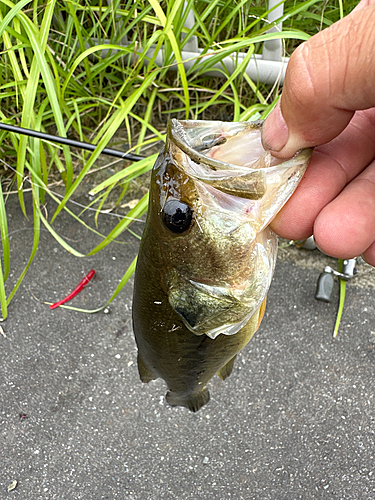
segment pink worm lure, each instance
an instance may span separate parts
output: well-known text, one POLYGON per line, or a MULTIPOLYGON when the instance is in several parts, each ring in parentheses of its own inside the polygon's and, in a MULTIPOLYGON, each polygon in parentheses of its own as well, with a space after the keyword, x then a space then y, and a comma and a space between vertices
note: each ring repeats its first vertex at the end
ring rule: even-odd
POLYGON ((94 270, 90 270, 90 271, 77 286, 73 291, 64 298, 61 300, 49 306, 49 309, 54 309, 67 302, 74 298, 77 294, 81 292, 84 287, 89 283, 94 276, 95 275, 95 271, 94 270))

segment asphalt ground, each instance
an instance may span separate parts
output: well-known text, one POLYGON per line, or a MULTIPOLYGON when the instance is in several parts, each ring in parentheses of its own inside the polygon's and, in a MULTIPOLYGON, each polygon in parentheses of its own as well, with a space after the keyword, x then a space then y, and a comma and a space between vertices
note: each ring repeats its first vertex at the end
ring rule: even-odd
MULTIPOLYGON (((336 265, 335 261, 317 253, 282 248, 268 299, 267 311, 260 330, 238 357, 232 375, 224 382, 217 377, 210 383, 211 401, 195 415, 184 408, 170 408, 165 401, 166 386, 160 379, 145 386, 139 381, 131 322, 132 283, 128 284, 112 304, 109 313, 85 314, 62 309, 50 310, 45 302, 53 302, 67 295, 91 268, 97 271, 96 279, 70 304, 80 307, 96 308, 107 300, 137 252, 138 240, 129 234, 97 255, 85 260, 74 257, 60 247, 47 231, 43 229, 37 257, 9 308, 9 318, 1 325, 6 336, 0 335, 0 499, 121 499, 128 500, 327 499, 375 499, 375 448, 374 401, 375 335, 374 270, 363 264, 358 278, 348 285, 345 310, 338 338, 332 339, 337 303, 337 288, 331 305, 314 300, 316 280, 325 264, 336 265), (12 481, 18 481, 15 490, 6 491, 12 481)), ((22 215, 14 196, 7 203, 11 236, 12 262, 11 282, 17 278, 27 261, 32 245, 32 222, 22 215)), ((66 216, 61 216, 54 228, 80 251, 89 251, 97 242, 92 234, 66 216)), ((100 216, 99 230, 107 234, 116 222, 109 216, 100 216)), ((86 217, 93 226, 93 214, 86 217)), ((47 211, 54 207, 47 202, 47 211)))

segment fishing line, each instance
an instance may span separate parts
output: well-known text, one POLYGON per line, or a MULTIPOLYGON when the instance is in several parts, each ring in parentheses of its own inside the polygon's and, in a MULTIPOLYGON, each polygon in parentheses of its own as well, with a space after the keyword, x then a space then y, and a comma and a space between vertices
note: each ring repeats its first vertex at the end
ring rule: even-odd
MULTIPOLYGON (((90 151, 94 151, 97 146, 93 144, 62 137, 16 126, 7 124, 0 122, 0 130, 3 130, 40 139, 86 150, 90 151)), ((111 148, 105 148, 100 152, 103 154, 135 162, 145 159, 145 157, 132 153, 127 153, 111 148)))

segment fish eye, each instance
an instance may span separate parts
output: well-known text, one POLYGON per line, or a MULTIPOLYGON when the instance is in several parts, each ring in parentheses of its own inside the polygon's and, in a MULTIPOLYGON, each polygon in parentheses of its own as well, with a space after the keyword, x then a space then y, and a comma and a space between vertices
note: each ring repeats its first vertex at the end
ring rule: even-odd
POLYGON ((175 233, 183 233, 191 226, 193 218, 193 211, 189 205, 185 203, 178 200, 168 200, 165 204, 162 210, 162 220, 166 228, 175 233))

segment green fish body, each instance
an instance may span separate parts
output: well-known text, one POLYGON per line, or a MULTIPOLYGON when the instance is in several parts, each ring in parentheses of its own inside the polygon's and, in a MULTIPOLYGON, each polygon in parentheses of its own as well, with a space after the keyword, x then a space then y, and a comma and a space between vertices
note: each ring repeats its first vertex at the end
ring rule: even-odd
POLYGON ((168 125, 167 144, 157 159, 152 172, 148 214, 139 252, 134 283, 133 314, 133 327, 138 348, 138 368, 142 382, 148 382, 159 377, 165 380, 169 390, 166 397, 170 406, 184 406, 195 412, 209 401, 208 382, 216 373, 223 379, 230 375, 236 355, 250 340, 259 326, 264 313, 266 296, 273 274, 277 250, 277 238, 267 225, 290 197, 303 175, 311 154, 311 150, 303 150, 290 160, 281 163, 262 148, 260 137, 262 122, 236 123, 172 120, 168 125))

